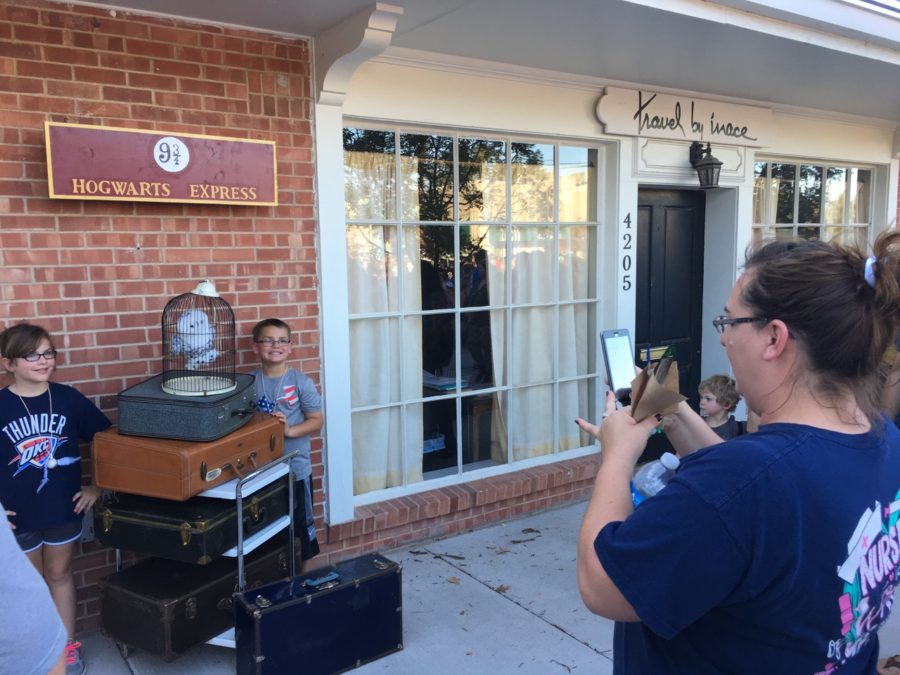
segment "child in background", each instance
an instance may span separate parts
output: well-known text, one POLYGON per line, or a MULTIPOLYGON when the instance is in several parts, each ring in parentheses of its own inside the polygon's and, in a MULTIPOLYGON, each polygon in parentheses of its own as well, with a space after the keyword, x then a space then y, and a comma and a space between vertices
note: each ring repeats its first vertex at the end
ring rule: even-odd
POLYGON ((698 388, 700 396, 700 412, 706 422, 722 439, 726 440, 745 433, 745 425, 737 421, 732 414, 740 400, 736 390, 735 381, 726 375, 713 375, 701 382, 698 388))
POLYGON ((261 320, 254 327, 252 333, 252 349, 259 359, 261 367, 252 373, 255 377, 255 398, 258 410, 272 414, 284 423, 285 453, 300 450, 291 461, 291 469, 295 483, 294 495, 296 502, 293 516, 295 537, 300 537, 301 552, 301 572, 306 571, 310 559, 320 552, 316 535, 312 499, 310 447, 310 437, 320 431, 324 422, 321 399, 312 380, 287 364, 292 352, 290 327, 284 322, 275 318, 261 320))
MULTIPOLYGON (((73 387, 49 381, 56 364, 57 352, 47 331, 39 326, 23 323, 0 332, 0 364, 13 378, 12 384, 0 391, 0 464, 0 496, 18 544, 45 581, 67 632, 68 642, 65 652, 67 674, 77 675, 85 671, 81 642, 75 642, 76 593, 72 570, 74 549, 81 536, 83 513, 91 508, 100 494, 99 489, 91 485, 82 486, 81 457, 78 442, 91 440, 96 432, 109 428, 110 420, 73 387)), ((15 617, 11 613, 9 630, 15 630, 15 617)))

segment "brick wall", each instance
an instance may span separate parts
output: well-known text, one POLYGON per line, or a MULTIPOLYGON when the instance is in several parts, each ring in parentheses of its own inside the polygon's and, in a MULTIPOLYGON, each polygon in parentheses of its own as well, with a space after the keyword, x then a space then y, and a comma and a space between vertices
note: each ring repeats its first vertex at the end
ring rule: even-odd
MULTIPOLYGON (((47 326, 63 351, 55 379, 76 386, 114 419, 116 392, 160 371, 160 318, 167 299, 194 288, 197 280, 210 277, 236 313, 240 370, 253 363, 245 338, 257 319, 275 315, 291 323, 296 335, 295 364, 319 382, 319 334, 313 180, 312 104, 308 41, 106 11, 69 4, 14 0, 0 5, 0 326, 31 319, 47 326), (49 200, 43 126, 44 120, 276 140, 279 201, 278 207, 250 207, 49 200)), ((96 580, 112 570, 112 553, 94 544, 85 544, 75 560, 79 632, 98 626, 96 580)), ((314 442, 316 503, 321 505, 321 441, 314 442)))

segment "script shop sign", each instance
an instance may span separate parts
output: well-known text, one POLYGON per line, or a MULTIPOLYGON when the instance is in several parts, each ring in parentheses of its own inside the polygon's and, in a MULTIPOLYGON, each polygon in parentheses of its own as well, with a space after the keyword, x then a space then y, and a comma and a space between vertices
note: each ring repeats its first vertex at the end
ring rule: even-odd
POLYGON ((674 96, 646 90, 636 90, 608 87, 596 103, 596 117, 604 126, 605 132, 611 134, 664 139, 708 142, 757 147, 771 146, 773 137, 773 113, 769 108, 725 103, 686 96, 674 96))
POLYGON ((277 179, 274 141, 238 139, 192 134, 115 128, 89 125, 45 122, 45 132, 48 167, 49 197, 63 199, 244 205, 248 206, 277 205, 277 179))

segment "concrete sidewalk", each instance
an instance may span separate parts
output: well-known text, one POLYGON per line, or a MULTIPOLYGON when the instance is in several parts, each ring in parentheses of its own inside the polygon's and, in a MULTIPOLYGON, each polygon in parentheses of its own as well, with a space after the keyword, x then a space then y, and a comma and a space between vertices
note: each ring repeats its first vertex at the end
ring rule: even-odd
MULTIPOLYGON (((576 538, 586 503, 577 503, 455 536, 384 552, 385 556, 403 565, 404 649, 353 671, 362 675, 377 673, 407 674, 465 672, 535 674, 612 673, 612 622, 590 614, 581 603, 575 578, 576 538)), ((175 674, 208 675, 235 672, 234 650, 205 645, 194 648, 171 663, 133 649, 124 657, 115 643, 100 633, 82 636, 89 675, 136 675, 175 674)), ((883 655, 900 653, 900 611, 896 611, 880 634, 883 655)))

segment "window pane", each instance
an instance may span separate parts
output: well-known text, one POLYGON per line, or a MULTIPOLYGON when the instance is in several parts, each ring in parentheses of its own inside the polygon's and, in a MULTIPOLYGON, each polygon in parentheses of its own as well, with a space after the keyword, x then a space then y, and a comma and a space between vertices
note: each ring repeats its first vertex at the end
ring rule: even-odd
POLYGON ((798 222, 803 223, 821 223, 822 178, 823 168, 818 166, 802 165, 800 167, 798 222))
POLYGON ((461 400, 462 420, 462 453, 464 469, 472 469, 499 463, 505 463, 506 459, 501 449, 505 444, 505 440, 500 438, 505 426, 499 422, 500 410, 496 392, 463 397, 461 400))
POLYGON ((595 354, 596 350, 595 332, 593 328, 596 320, 596 304, 592 302, 575 304, 561 305, 559 309, 558 342, 559 367, 558 376, 564 378, 596 374, 595 354))
POLYGON ((505 304, 506 230, 502 226, 460 226, 460 301, 463 307, 497 306, 505 304))
POLYGON ((536 227, 519 227, 513 229, 511 235, 511 247, 512 259, 510 273, 510 279, 513 304, 547 303, 553 300, 553 273, 552 254, 554 245, 552 228, 536 227))
POLYGON ((795 238, 795 233, 793 227, 776 227, 775 230, 775 240, 791 240, 795 238))
POLYGON ((766 182, 767 162, 756 162, 754 166, 754 181, 753 204, 753 224, 759 224, 767 222, 765 215, 765 203, 766 193, 765 188, 766 182))
POLYGON ((453 285, 453 276, 455 267, 454 244, 454 228, 449 225, 425 225, 418 228, 420 250, 419 255, 421 271, 421 308, 425 310, 435 310, 455 307, 455 295, 453 285))
MULTIPOLYGON (((423 471, 427 473, 447 469, 457 469, 457 447, 456 436, 457 432, 455 399, 450 398, 436 401, 425 402, 421 407, 423 436, 421 440, 423 453, 422 464, 423 471)), ((414 414, 417 406, 409 406, 410 414, 414 414)), ((438 477, 431 473, 427 478, 438 477)))
POLYGON ((508 414, 507 408, 509 397, 503 394, 494 393, 465 396, 461 399, 462 409, 463 470, 475 469, 491 464, 503 464, 507 463, 506 421, 508 414))
POLYGON ((398 300, 397 227, 385 225, 347 225, 348 282, 349 310, 351 314, 356 314, 397 311, 399 304, 398 300))
POLYGON ((343 129, 344 152, 345 215, 348 220, 386 220, 394 218, 396 198, 395 167, 394 155, 395 145, 393 132, 357 129, 343 129))
POLYGON ((851 169, 848 188, 850 195, 850 223, 869 223, 869 217, 870 193, 871 179, 871 171, 863 169, 851 169))
POLYGON ((798 227, 797 234, 798 239, 812 240, 818 240, 820 237, 820 227, 802 227, 798 227))
POLYGON ((406 330, 405 339, 417 341, 415 345, 407 345, 408 353, 421 352, 421 361, 413 361, 408 358, 404 358, 404 364, 410 371, 411 388, 407 397, 430 396, 439 396, 454 392, 457 388, 455 362, 456 341, 455 336, 455 315, 451 311, 407 318, 405 325, 406 330))
POLYGON ((463 379, 462 386, 477 389, 503 385, 503 347, 505 336, 503 311, 474 311, 460 314, 461 330, 461 370, 463 379), (494 344, 498 345, 499 351, 495 353, 494 344))
POLYGON ((864 251, 867 250, 868 245, 867 241, 868 229, 864 227, 845 227, 834 226, 825 228, 824 237, 825 241, 836 241, 842 244, 850 246, 855 246, 864 251))
POLYGON ((847 171, 845 168, 829 167, 826 174, 825 197, 825 209, 823 222, 827 224, 840 224, 844 223, 844 210, 846 198, 846 177, 847 171))
POLYGON ((755 249, 760 247, 765 240, 765 238, 768 228, 753 228, 752 233, 752 247, 755 249))
POLYGON ((520 460, 550 454, 553 447, 552 386, 546 385, 512 390, 511 395, 510 425, 512 432, 513 460, 520 460))
POLYGON ((407 416, 407 421, 414 420, 407 426, 406 439, 402 434, 401 409, 396 406, 377 410, 361 411, 352 413, 353 477, 355 495, 422 481, 422 437, 421 414, 407 416), (408 456, 404 462, 403 447, 409 447, 408 456), (371 439, 383 439, 384 443, 373 443, 371 439))
POLYGON ((774 222, 779 223, 794 223, 794 198, 795 164, 785 164, 773 163, 771 173, 771 186, 770 201, 775 205, 774 222))
POLYGON ((559 407, 558 422, 560 433, 558 451, 565 451, 594 444, 594 438, 582 430, 579 426, 571 422, 578 417, 591 420, 596 418, 596 380, 590 379, 583 379, 559 384, 559 407))
POLYGON ((559 229, 559 299, 562 301, 588 299, 597 298, 597 283, 595 247, 596 226, 567 226, 559 229))
POLYGON ((506 217, 506 142, 500 141, 461 138, 458 143, 459 161, 459 201, 460 221, 503 221, 506 217))
POLYGON ((552 222, 554 213, 553 202, 554 187, 553 182, 554 160, 553 145, 540 144, 511 143, 511 181, 512 220, 530 222, 552 222))
POLYGON ((548 382, 553 378, 553 363, 550 357, 553 353, 553 310, 549 307, 530 308, 513 310, 510 340, 511 357, 511 385, 518 385, 548 382))
POLYGON ((453 219, 454 182, 453 175, 453 139, 448 136, 417 134, 400 134, 401 160, 401 211, 403 219, 407 221, 440 221, 453 219))
POLYGON ((371 318, 351 320, 349 333, 351 384, 351 406, 356 407, 378 405, 396 402, 401 398, 400 379, 404 372, 401 362, 399 320, 395 318, 371 318), (375 369, 371 367, 371 360, 374 356, 383 361, 382 367, 375 369))
POLYGON ((597 151, 584 148, 560 146, 559 151, 559 221, 564 222, 584 222, 592 219, 596 209, 596 179, 597 151))

